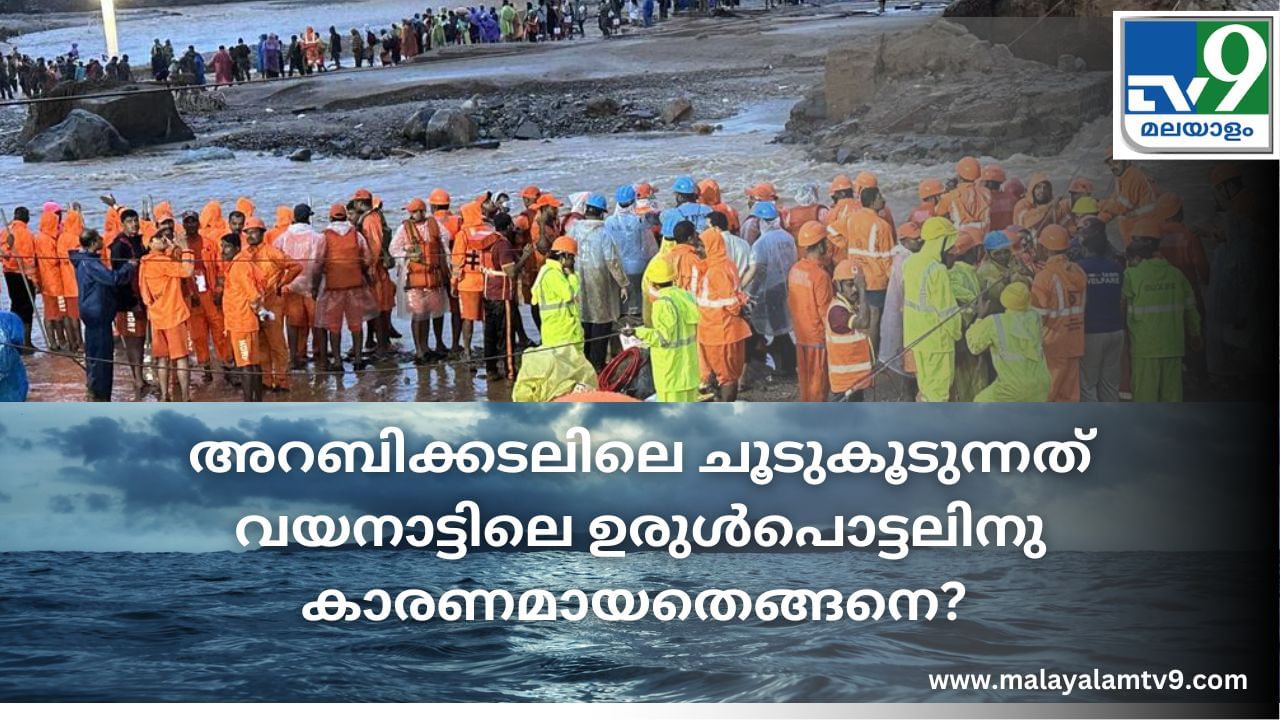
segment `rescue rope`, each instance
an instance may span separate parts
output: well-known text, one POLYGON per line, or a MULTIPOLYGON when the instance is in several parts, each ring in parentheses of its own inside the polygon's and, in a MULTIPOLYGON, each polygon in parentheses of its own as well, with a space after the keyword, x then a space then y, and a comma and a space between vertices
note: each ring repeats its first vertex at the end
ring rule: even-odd
MULTIPOLYGON (((350 370, 312 370, 306 371, 309 375, 316 376, 402 372, 410 370, 423 370, 447 367, 453 365, 467 366, 505 359, 507 355, 504 351, 502 354, 453 360, 442 360, 423 364, 411 363, 394 367, 367 367, 350 370)), ((82 360, 83 354, 54 350, 12 342, 2 343, 20 351, 29 351, 69 359, 84 368, 82 360)), ((521 358, 526 354, 577 346, 580 343, 568 343, 549 347, 541 345, 525 348, 520 354, 521 358)), ((124 367, 155 368, 154 362, 133 363, 127 360, 113 360, 104 361, 124 367)), ((596 338, 600 340, 607 340, 622 336, 622 332, 615 332, 596 338)), ((194 373, 201 372, 202 365, 188 368, 187 372, 194 373)), ((244 372, 238 368, 224 368, 225 372, 244 372)), ((284 374, 290 374, 294 370, 287 370, 284 374)), ((264 370, 258 374, 267 374, 264 370)))

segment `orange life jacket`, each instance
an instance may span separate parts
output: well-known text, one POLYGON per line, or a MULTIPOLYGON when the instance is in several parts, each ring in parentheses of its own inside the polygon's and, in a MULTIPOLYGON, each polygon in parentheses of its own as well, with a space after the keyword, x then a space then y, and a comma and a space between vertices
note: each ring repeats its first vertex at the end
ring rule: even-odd
POLYGON ((828 306, 823 317, 828 361, 829 381, 832 392, 842 393, 852 389, 863 389, 874 384, 871 374, 874 363, 874 351, 869 337, 861 329, 854 329, 848 333, 838 333, 833 330, 830 317, 832 309, 843 306, 852 316, 854 314, 852 306, 837 295, 828 306))
POLYGON ((1013 223, 1014 213, 1017 200, 1012 193, 1000 191, 991 193, 990 212, 990 226, 989 231, 1001 231, 1013 223))
POLYGON ((819 204, 797 206, 788 209, 786 222, 784 228, 788 232, 794 236, 797 236, 801 227, 808 221, 817 221, 822 211, 826 210, 826 206, 819 204))
POLYGON ((347 233, 341 235, 329 228, 324 231, 326 245, 323 270, 326 290, 346 290, 362 287, 365 283, 357 230, 352 226, 347 233))
POLYGON ((407 265, 406 287, 434 289, 445 285, 448 277, 439 225, 434 217, 427 217, 427 237, 425 241, 418 233, 416 225, 410 220, 404 220, 404 227, 411 246, 419 251, 421 260, 408 260, 407 265))

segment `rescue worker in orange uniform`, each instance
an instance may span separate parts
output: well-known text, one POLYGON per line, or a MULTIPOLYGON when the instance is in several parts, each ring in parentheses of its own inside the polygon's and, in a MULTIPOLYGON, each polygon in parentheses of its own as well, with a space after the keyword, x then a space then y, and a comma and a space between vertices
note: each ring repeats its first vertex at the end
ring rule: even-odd
POLYGON ((427 204, 421 198, 415 198, 406 206, 409 216, 395 231, 391 244, 392 255, 400 259, 406 303, 411 323, 410 327, 415 347, 415 361, 421 364, 433 360, 443 359, 446 355, 430 350, 431 331, 434 327, 437 348, 444 348, 444 317, 449 308, 450 269, 441 227, 436 218, 429 214, 427 204))
POLYGON ((165 402, 172 400, 170 381, 171 367, 175 368, 179 390, 179 401, 186 402, 190 400, 189 348, 190 340, 187 321, 190 315, 183 288, 184 281, 192 275, 196 256, 183 239, 174 237, 171 217, 151 239, 150 250, 141 260, 139 267, 139 291, 150 320, 152 356, 157 365, 157 378, 160 389, 160 401, 165 402))
POLYGON ((675 225, 672 231, 672 238, 675 244, 665 255, 665 259, 676 272, 675 286, 694 294, 697 289, 697 279, 702 263, 698 250, 700 240, 697 233, 696 226, 692 221, 680 220, 675 225))
POLYGON ((875 360, 875 350, 867 331, 870 326, 870 314, 867 310, 865 279, 860 266, 849 257, 836 265, 833 275, 835 293, 823 316, 828 367, 828 379, 831 391, 837 400, 862 401, 865 391, 874 385, 872 373, 875 360))
POLYGON ((374 257, 372 290, 378 313, 368 324, 365 347, 373 348, 377 357, 385 357, 390 351, 390 341, 397 336, 393 331, 391 312, 395 305, 396 287, 388 271, 395 265, 389 250, 390 235, 381 205, 375 205, 374 195, 366 189, 359 189, 354 193, 351 203, 356 226, 367 242, 374 257))
POLYGON ((56 246, 62 283, 63 297, 66 305, 65 330, 68 337, 70 350, 74 353, 82 352, 83 344, 78 297, 79 293, 74 264, 70 261, 70 253, 81 251, 80 236, 85 228, 82 214, 78 203, 73 203, 70 210, 65 214, 62 228, 56 246))
MULTIPOLYGON (((846 174, 839 174, 832 181, 829 187, 829 193, 832 199, 832 206, 828 211, 825 223, 827 227, 843 228, 848 219, 861 207, 859 200, 855 195, 853 180, 846 174)), ((847 251, 847 238, 838 233, 828 236, 832 257, 843 258, 847 251)), ((798 235, 799 225, 793 230, 788 231, 794 236, 798 235)))
POLYGON ((485 287, 485 255, 500 237, 484 215, 484 200, 478 199, 461 207, 462 229, 459 235, 454 238, 452 252, 452 284, 459 299, 462 323, 461 332, 462 358, 469 361, 475 322, 482 322, 484 318, 483 294, 485 287))
POLYGON ((1071 209, 1054 198, 1052 184, 1044 173, 1035 173, 1030 178, 1026 194, 1015 206, 1013 218, 1014 223, 1038 236, 1041 230, 1049 225, 1063 225, 1071 209))
POLYGON ((1100 202, 1100 218, 1106 223, 1118 217, 1121 235, 1126 246, 1130 242, 1133 224, 1142 216, 1150 213, 1159 194, 1153 181, 1143 170, 1128 160, 1114 160, 1112 148, 1108 148, 1105 160, 1116 180, 1112 196, 1100 202))
POLYGON ((286 286, 283 291, 285 312, 286 338, 290 351, 291 369, 301 369, 305 366, 309 339, 313 347, 320 346, 322 341, 318 336, 312 339, 316 315, 316 304, 312 292, 312 281, 321 235, 311 227, 312 208, 304 203, 295 206, 290 213, 291 223, 284 231, 276 236, 273 245, 301 265, 303 271, 294 281, 286 286))
POLYGON ((827 225, 829 212, 826 206, 818 202, 818 191, 817 186, 806 184, 797 188, 795 192, 796 204, 788 208, 783 228, 794 236, 798 233, 803 224, 810 221, 817 221, 827 225))
POLYGON ((700 316, 697 333, 700 376, 703 391, 708 393, 713 376, 719 387, 719 399, 725 402, 735 402, 745 364, 745 341, 751 334, 751 328, 742 315, 748 298, 742 291, 736 264, 729 258, 722 232, 714 226, 710 226, 700 234, 704 258, 694 293, 700 316))
MULTIPOLYGON (((878 188, 878 177, 873 173, 869 171, 860 171, 855 177, 853 182, 854 192, 854 198, 861 204, 860 198, 864 189, 871 188, 878 188)), ((889 224, 890 228, 896 228, 896 224, 892 213, 887 204, 882 192, 880 196, 882 201, 877 211, 878 215, 889 224)))
POLYGON ((293 221, 293 217, 292 210, 286 206, 277 206, 275 223, 272 227, 268 229, 265 235, 265 242, 270 245, 278 247, 277 239, 289 228, 293 221))
POLYGON ((259 332, 263 364, 262 373, 263 388, 268 391, 285 392, 289 390, 289 353, 285 331, 286 312, 285 289, 301 275, 303 266, 274 245, 265 242, 266 225, 260 218, 250 217, 244 229, 246 243, 242 255, 253 258, 254 264, 264 290, 261 305, 263 309, 259 332))
POLYGON ((378 312, 371 289, 375 257, 369 245, 354 225, 349 222, 346 206, 334 203, 329 210, 330 223, 324 231, 317 248, 318 261, 313 270, 312 293, 316 298, 316 327, 320 336, 317 342, 317 370, 327 373, 332 365, 342 370, 341 333, 344 321, 352 337, 351 359, 356 370, 365 367, 361 352, 364 322, 378 312))
MULTIPOLYGON (((444 189, 438 188, 432 190, 427 200, 432 214, 441 230, 441 241, 450 254, 453 246, 453 239, 460 234, 462 225, 461 216, 451 212, 451 197, 444 189)), ((438 341, 435 351, 438 355, 448 356, 450 352, 457 353, 461 351, 461 316, 457 298, 451 289, 449 297, 452 339, 452 348, 446 348, 443 344, 443 339, 437 336, 438 341)))
MULTIPOLYGON (((753 209, 756 203, 765 202, 773 202, 780 218, 785 218, 786 211, 777 200, 776 188, 770 183, 763 182, 747 189, 748 210, 753 209)), ((749 245, 753 245, 763 232, 759 219, 752 214, 743 222, 741 235, 749 245)))
POLYGON ((787 280, 788 292, 788 305, 793 323, 797 353, 799 402, 826 402, 830 391, 828 377, 829 368, 825 339, 824 317, 833 297, 831 277, 823 267, 827 248, 827 230, 821 223, 814 221, 801 228, 797 243, 803 255, 790 270, 787 280))
POLYGON ((1085 332, 1084 328, 1085 297, 1088 280, 1080 266, 1069 260, 1066 254, 1070 247, 1069 237, 1065 229, 1052 223, 1040 231, 1038 239, 1040 255, 1044 261, 1044 266, 1035 276, 1032 286, 1032 304, 1041 317, 1045 356, 1052 380, 1048 401, 1053 402, 1078 402, 1080 398, 1079 362, 1084 353, 1085 332))
POLYGON ((288 355, 283 328, 284 301, 281 290, 301 273, 302 266, 275 247, 264 243, 266 224, 256 217, 246 220, 242 247, 228 267, 223 303, 225 321, 237 367, 240 371, 244 400, 248 402, 261 402, 268 383, 273 390, 287 390, 288 355))
POLYGON ((730 206, 723 202, 721 190, 717 182, 709 178, 698 182, 698 202, 708 206, 714 210, 724 213, 728 221, 730 233, 737 234, 741 228, 737 212, 730 206))
POLYGON ((1002 166, 993 163, 985 166, 982 171, 981 182, 990 194, 990 230, 998 231, 1003 229, 1014 222, 1015 209, 1018 198, 1006 192, 1001 189, 1007 180, 1006 174, 1002 166))
POLYGON ((34 263, 37 270, 38 286, 43 299, 43 331, 49 350, 62 351, 68 348, 69 342, 66 336, 64 322, 66 303, 63 290, 62 275, 57 252, 57 239, 61 231, 62 208, 58 203, 50 201, 44 204, 34 239, 34 263))
POLYGON ((945 191, 943 184, 937 178, 926 178, 919 183, 917 193, 920 202, 911 212, 908 217, 908 221, 920 226, 925 221, 936 214, 938 204, 945 191))
POLYGON ((981 235, 985 235, 990 227, 991 194, 989 190, 978 183, 981 177, 981 166, 975 157, 967 156, 958 161, 956 166, 955 189, 943 195, 938 205, 936 215, 949 218, 957 231, 967 227, 975 228, 981 235))
POLYGON ((189 212, 182 216, 181 242, 194 254, 193 272, 185 282, 185 293, 189 307, 188 328, 197 364, 204 365, 204 380, 211 383, 215 364, 225 380, 230 385, 231 379, 226 368, 232 361, 230 344, 227 338, 221 309, 222 295, 218 288, 225 271, 221 255, 221 242, 209 240, 202 230, 200 220, 196 214, 189 212))
POLYGON ((529 185, 521 190, 520 197, 523 206, 518 213, 513 215, 514 238, 513 244, 521 259, 517 264, 516 285, 516 311, 512 318, 517 344, 524 348, 534 344, 528 334, 524 325, 523 316, 518 310, 520 304, 531 305, 531 286, 538 275, 540 260, 537 256, 532 235, 532 228, 539 211, 534 206, 541 194, 541 190, 537 186, 529 185))
POLYGON ((843 226, 830 226, 826 228, 828 236, 839 235, 844 237, 848 256, 860 269, 864 278, 867 291, 867 311, 870 315, 869 331, 873 345, 879 346, 880 318, 884 308, 888 281, 893 262, 893 250, 896 244, 895 230, 881 215, 884 205, 883 197, 877 186, 871 185, 860 190, 860 207, 847 217, 843 226))
POLYGON ((18 315, 23 321, 25 336, 23 341, 24 347, 18 351, 26 355, 33 353, 33 324, 35 303, 33 299, 38 291, 38 274, 35 257, 35 240, 28 226, 30 215, 27 207, 17 207, 14 211, 12 220, 0 238, 0 260, 2 264, 12 312, 18 315))

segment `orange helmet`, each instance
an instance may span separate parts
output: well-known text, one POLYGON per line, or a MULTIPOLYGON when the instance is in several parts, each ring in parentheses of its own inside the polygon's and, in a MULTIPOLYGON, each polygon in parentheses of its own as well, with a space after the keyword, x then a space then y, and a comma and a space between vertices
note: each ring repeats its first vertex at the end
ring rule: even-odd
POLYGON ((534 208, 552 207, 559 208, 564 204, 552 195, 544 193, 538 197, 533 206, 534 208))
POLYGON ((541 195, 541 191, 537 186, 529 185, 522 190, 520 194, 521 199, 536 200, 541 195))
POLYGON ((851 258, 846 258, 836 265, 833 272, 833 281, 852 280, 863 275, 861 264, 855 263, 851 258))
POLYGON ((1232 179, 1241 178, 1241 173, 1237 165, 1233 163, 1222 163, 1213 167, 1209 175, 1211 185, 1216 186, 1226 182, 1232 179))
POLYGON ((857 191, 868 188, 874 188, 878 187, 878 179, 876 175, 868 171, 860 171, 855 178, 853 185, 857 191))
POLYGON ((373 196, 369 190, 361 188, 356 190, 353 196, 353 200, 363 200, 372 202, 373 196))
POLYGON ((426 203, 420 198, 413 198, 408 204, 405 209, 409 212, 425 211, 427 207, 426 203))
POLYGON ((329 207, 329 218, 332 220, 347 220, 347 213, 346 208, 343 204, 335 203, 329 207))
POLYGON ((981 175, 981 168, 977 159, 971 156, 965 156, 956 165, 956 174, 961 180, 970 182, 978 180, 981 175))
POLYGON ((1160 219, 1153 214, 1148 214, 1138 219, 1134 224, 1131 235, 1134 237, 1145 237, 1158 239, 1162 237, 1162 224, 1160 219))
POLYGON ((440 188, 437 188, 432 190, 427 201, 434 206, 448 206, 451 202, 451 198, 448 192, 440 188))
POLYGON ((919 199, 923 200, 927 198, 943 194, 944 190, 943 184, 937 178, 927 178, 920 182, 918 188, 918 193, 919 199))
POLYGON ((748 194, 758 201, 776 201, 777 197, 776 189, 772 183, 762 182, 750 190, 748 194))
POLYGON ((1159 196, 1156 201, 1152 213, 1154 216, 1163 220, 1168 220, 1181 211, 1183 206, 1182 201, 1179 195, 1172 193, 1166 193, 1159 196))
POLYGON ((1068 189, 1068 193, 1074 193, 1091 194, 1094 190, 1094 186, 1092 182, 1084 177, 1077 177, 1071 179, 1068 189))
POLYGON ((1069 246, 1069 235, 1066 229, 1059 225, 1055 224, 1049 224, 1040 231, 1038 239, 1039 243, 1049 250, 1058 251, 1065 251, 1069 246))
POLYGON ((823 223, 811 220, 806 222, 800 229, 797 238, 797 243, 799 247, 806 248, 814 245, 826 239, 827 235, 826 228, 823 223))
POLYGON ((266 230, 266 226, 264 222, 261 218, 255 216, 247 219, 243 229, 247 231, 255 229, 266 230))
POLYGON ((964 254, 973 248, 981 246, 983 239, 980 233, 974 228, 966 227, 960 230, 954 246, 948 250, 952 255, 958 257, 964 254))
POLYGON ((568 236, 562 235, 554 240, 551 247, 551 251, 556 252, 561 252, 576 255, 578 252, 578 244, 576 240, 568 236))
POLYGON ((920 239, 920 228, 918 224, 914 222, 907 222, 897 226, 897 235, 899 238, 920 239))
POLYGON ((646 182, 636 183, 634 187, 637 199, 648 199, 652 197, 653 193, 653 188, 651 184, 646 182))
POLYGON ((982 168, 981 177, 981 181, 989 181, 1002 183, 1006 181, 1006 175, 1004 169, 999 164, 991 163, 982 168))
POLYGON ((833 195, 837 192, 843 190, 853 190, 853 181, 848 175, 843 173, 837 175, 830 184, 829 190, 829 194, 833 195))

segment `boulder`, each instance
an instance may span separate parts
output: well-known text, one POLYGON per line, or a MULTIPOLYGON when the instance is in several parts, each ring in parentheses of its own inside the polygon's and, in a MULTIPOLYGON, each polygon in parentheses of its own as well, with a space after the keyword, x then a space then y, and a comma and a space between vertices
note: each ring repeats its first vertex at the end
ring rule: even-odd
POLYGON ((678 122, 691 116, 693 109, 691 102, 687 98, 681 97, 670 101, 664 108, 661 116, 664 123, 670 125, 678 122))
POLYGON ((101 117, 114 127, 118 133, 134 147, 195 140, 195 134, 179 114, 172 93, 152 92, 100 98, 77 97, 78 93, 100 92, 105 89, 120 90, 137 90, 139 86, 123 85, 117 87, 87 86, 81 83, 65 83, 54 89, 52 97, 64 98, 62 101, 39 103, 31 105, 22 138, 28 140, 63 121, 72 110, 80 109, 101 117))
POLYGON ((529 118, 524 118, 517 126, 512 136, 516 139, 524 140, 541 139, 543 135, 542 131, 538 124, 529 118))
POLYGON ((64 120, 31 138, 25 145, 23 156, 25 162, 47 162, 70 161, 122 154, 130 149, 130 143, 104 118, 84 110, 75 109, 70 111, 64 120))
POLYGON ((1060 72, 1083 72, 1087 69, 1086 62, 1081 58, 1068 53, 1058 55, 1057 67, 1060 72))
POLYGON ((611 98, 606 96, 596 96, 586 101, 585 110, 586 115, 590 117, 606 117, 616 115, 619 110, 618 103, 611 98))
POLYGON ((412 113, 405 123, 402 129, 402 134, 407 141, 421 143, 425 142, 427 133, 427 127, 435 110, 429 107, 423 107, 412 113))
POLYGON ((296 162, 309 162, 312 158, 312 151, 308 148, 298 148, 288 156, 288 160, 296 162))
POLYGON ((233 160, 236 156, 231 150, 224 147, 212 146, 208 147, 186 149, 181 156, 173 161, 173 165, 178 166, 212 161, 233 160))
POLYGON ((447 108, 438 110, 432 114, 427 124, 424 141, 427 148, 434 148, 466 145, 475 141, 478 136, 478 127, 470 115, 458 109, 447 108))

